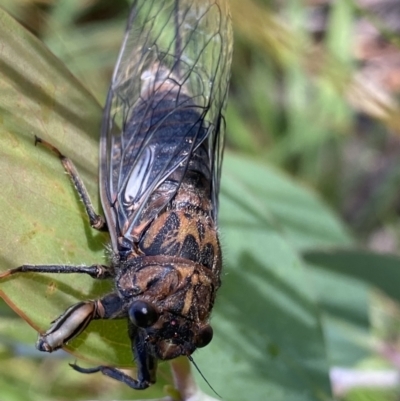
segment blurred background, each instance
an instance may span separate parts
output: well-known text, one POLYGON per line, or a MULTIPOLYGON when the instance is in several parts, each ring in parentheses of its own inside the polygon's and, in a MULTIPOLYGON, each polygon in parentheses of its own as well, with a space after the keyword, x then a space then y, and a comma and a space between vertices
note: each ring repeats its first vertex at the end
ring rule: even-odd
MULTIPOLYGON (((239 153, 282 170, 302 185, 315 191, 340 217, 359 245, 378 253, 398 254, 400 238, 400 110, 398 101, 400 90, 400 2, 396 0, 324 0, 292 1, 270 0, 230 0, 235 39, 231 86, 227 114, 227 148, 234 153, 239 153)), ((130 3, 125 0, 0 0, 0 5, 30 31, 44 42, 96 98, 103 105, 125 26, 130 3)), ((60 354, 43 358, 34 351, 35 333, 23 340, 18 338, 18 323, 23 331, 25 326, 4 303, 0 306, 0 387, 9 391, 7 400, 20 400, 24 393, 18 393, 19 382, 24 382, 40 400, 43 392, 57 400, 93 397, 94 388, 99 398, 132 398, 132 392, 117 383, 74 374, 60 354), (30 383, 31 371, 41 372, 52 381, 51 389, 46 388, 47 381, 30 383), (12 331, 7 329, 9 319, 15 319, 12 331), (18 372, 13 369, 18 360, 18 372)), ((400 400, 398 373, 400 367, 400 310, 397 303, 382 292, 374 291, 369 308, 372 338, 386 346, 367 358, 371 367, 384 366, 388 374, 375 389, 361 389, 351 385, 344 390, 333 386, 337 397, 344 400, 400 400)))

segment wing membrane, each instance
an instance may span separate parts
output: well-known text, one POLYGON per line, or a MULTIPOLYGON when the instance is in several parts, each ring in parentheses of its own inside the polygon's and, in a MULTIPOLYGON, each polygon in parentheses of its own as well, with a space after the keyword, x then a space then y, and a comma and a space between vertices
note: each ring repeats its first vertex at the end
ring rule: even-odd
POLYGON ((109 226, 114 250, 120 252, 125 247, 130 248, 143 228, 152 221, 174 196, 188 168, 203 168, 201 172, 211 183, 210 194, 213 204, 212 218, 216 218, 224 132, 224 124, 222 115, 227 93, 232 46, 232 40, 228 9, 225 1, 183 0, 141 0, 134 2, 119 58, 115 68, 103 118, 100 152, 101 197, 109 226), (203 163, 195 162, 201 159, 203 163))

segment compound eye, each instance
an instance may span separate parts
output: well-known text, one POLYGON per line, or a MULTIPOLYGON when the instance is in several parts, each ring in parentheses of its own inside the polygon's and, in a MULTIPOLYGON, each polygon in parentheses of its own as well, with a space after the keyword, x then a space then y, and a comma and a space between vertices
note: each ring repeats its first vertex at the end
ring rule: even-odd
POLYGON ((154 324, 158 319, 159 315, 155 307, 151 304, 147 302, 143 301, 135 301, 129 308, 129 317, 132 322, 138 327, 145 328, 150 326, 154 324))
POLYGON ((211 326, 207 325, 208 326, 205 326, 201 329, 196 337, 195 342, 195 344, 197 348, 201 348, 206 346, 211 342, 213 335, 213 330, 211 326))

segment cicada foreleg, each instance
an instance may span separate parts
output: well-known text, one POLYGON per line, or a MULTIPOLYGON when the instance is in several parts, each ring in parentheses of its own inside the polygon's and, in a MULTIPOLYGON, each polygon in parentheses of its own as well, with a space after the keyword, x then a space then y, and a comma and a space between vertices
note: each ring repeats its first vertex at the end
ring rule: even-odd
POLYGON ((77 170, 71 160, 62 154, 56 147, 52 145, 48 142, 36 136, 35 137, 35 145, 40 143, 55 153, 59 158, 65 170, 70 177, 83 203, 90 222, 91 227, 97 230, 102 231, 107 231, 107 225, 105 220, 103 216, 97 214, 94 209, 92 204, 87 190, 83 182, 80 178, 77 170))
POLYGON ((137 379, 134 378, 113 367, 105 366, 99 366, 92 368, 83 368, 75 364, 69 364, 73 369, 81 373, 90 374, 100 372, 104 375, 121 382, 136 390, 146 389, 152 384, 156 382, 157 359, 153 356, 149 354, 145 346, 146 334, 142 331, 129 321, 129 336, 131 340, 132 349, 137 367, 137 379))
POLYGON ((81 373, 89 374, 94 373, 100 372, 104 375, 121 382, 136 390, 142 390, 148 388, 152 383, 135 379, 132 377, 115 368, 106 366, 100 366, 93 368, 83 368, 75 364, 69 364, 73 369, 81 373))
POLYGON ((63 314, 53 321, 51 327, 45 333, 40 334, 36 344, 36 348, 41 351, 48 352, 54 351, 62 347, 68 342, 82 333, 92 320, 99 319, 112 319, 125 317, 123 305, 121 298, 116 293, 111 293, 100 299, 80 302, 69 307, 63 314))

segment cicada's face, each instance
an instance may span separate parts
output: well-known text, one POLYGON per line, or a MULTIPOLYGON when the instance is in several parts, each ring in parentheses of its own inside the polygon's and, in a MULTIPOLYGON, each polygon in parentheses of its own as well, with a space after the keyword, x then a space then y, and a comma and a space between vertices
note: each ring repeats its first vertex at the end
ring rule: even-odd
POLYGON ((204 347, 211 341, 213 333, 211 326, 206 323, 202 325, 197 324, 183 317, 174 316, 170 313, 164 313, 153 326, 144 329, 146 333, 144 340, 148 349, 150 354, 161 360, 168 360, 183 355, 189 356, 198 348, 204 347))

